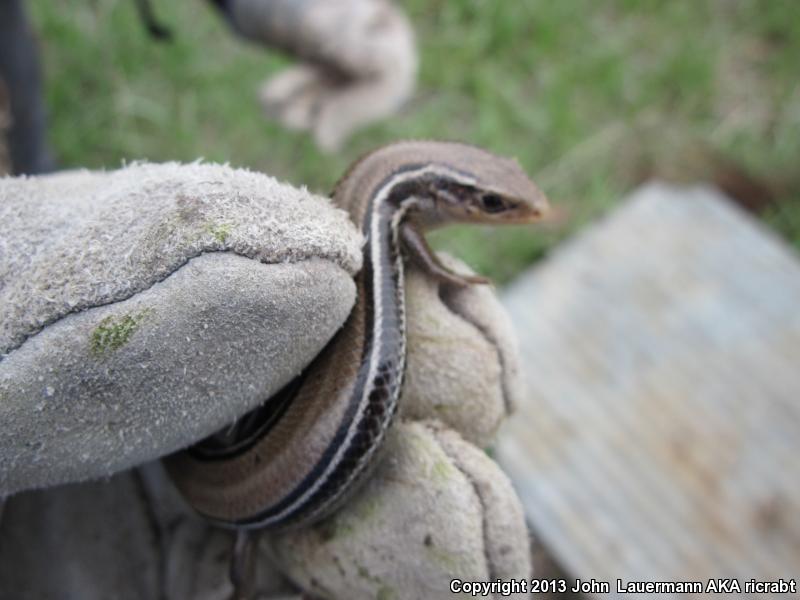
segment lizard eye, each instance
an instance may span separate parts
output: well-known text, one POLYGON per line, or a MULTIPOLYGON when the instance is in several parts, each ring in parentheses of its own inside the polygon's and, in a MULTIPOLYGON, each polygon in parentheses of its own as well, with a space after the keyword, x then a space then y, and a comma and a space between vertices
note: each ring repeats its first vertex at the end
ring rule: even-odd
POLYGON ((505 202, 499 195, 488 193, 490 194, 484 194, 480 199, 480 203, 483 210, 488 213, 496 213, 505 209, 505 202))

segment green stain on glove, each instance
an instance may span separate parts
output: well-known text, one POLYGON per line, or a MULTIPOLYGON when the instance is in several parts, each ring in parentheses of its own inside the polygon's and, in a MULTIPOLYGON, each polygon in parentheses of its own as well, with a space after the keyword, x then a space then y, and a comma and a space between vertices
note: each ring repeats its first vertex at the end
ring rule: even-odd
POLYGON ((392 600, 397 597, 394 591, 390 588, 386 586, 382 586, 378 591, 376 596, 376 600, 392 600))
POLYGON ((231 232, 231 223, 220 223, 218 224, 209 224, 207 227, 208 232, 212 234, 219 243, 224 243, 228 238, 231 232))
POLYGON ((144 310, 137 313, 127 314, 121 317, 109 316, 103 319, 97 327, 92 332, 90 343, 91 352, 96 356, 102 356, 117 350, 126 344, 139 327, 144 318, 152 311, 144 310))
POLYGON ((375 596, 376 600, 392 600, 397 597, 393 589, 385 584, 380 578, 372 574, 363 566, 356 562, 355 565, 356 566, 358 575, 363 579, 378 586, 378 589, 375 596))

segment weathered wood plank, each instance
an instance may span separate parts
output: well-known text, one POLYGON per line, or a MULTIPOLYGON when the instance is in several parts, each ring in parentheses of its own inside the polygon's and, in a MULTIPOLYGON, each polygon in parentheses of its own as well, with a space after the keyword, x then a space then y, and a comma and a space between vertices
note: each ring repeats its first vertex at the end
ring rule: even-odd
POLYGON ((502 437, 497 454, 521 493, 534 530, 573 576, 611 581, 621 580, 706 580, 711 577, 770 580, 800 577, 800 260, 785 244, 710 188, 674 188, 653 184, 638 191, 620 209, 566 245, 541 266, 522 276, 503 296, 517 326, 530 394, 502 437))

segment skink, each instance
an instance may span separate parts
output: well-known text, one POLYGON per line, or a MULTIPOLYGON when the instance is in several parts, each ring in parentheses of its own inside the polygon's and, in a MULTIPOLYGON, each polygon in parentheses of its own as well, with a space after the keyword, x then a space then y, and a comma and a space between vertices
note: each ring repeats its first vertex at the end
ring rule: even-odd
POLYGON ((271 528, 310 523, 330 514, 374 465, 382 442, 396 412, 405 369, 404 257, 414 261, 431 275, 455 286, 487 282, 481 277, 460 275, 442 266, 426 242, 422 232, 434 227, 460 222, 499 224, 534 222, 547 210, 547 200, 516 162, 475 147, 451 142, 409 141, 387 145, 357 160, 337 183, 332 196, 335 203, 347 211, 365 238, 363 267, 356 278, 357 302, 344 326, 300 377, 234 426, 164 461, 177 486, 195 510, 216 523, 239 528, 271 528))

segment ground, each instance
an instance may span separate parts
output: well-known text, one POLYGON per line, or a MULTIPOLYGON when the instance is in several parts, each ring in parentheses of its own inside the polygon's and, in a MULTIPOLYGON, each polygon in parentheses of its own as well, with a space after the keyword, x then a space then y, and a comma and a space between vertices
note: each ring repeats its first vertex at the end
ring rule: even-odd
POLYGON ((745 196, 780 233, 800 248, 800 85, 796 76, 800 57, 800 3, 795 0, 618 0, 600 3, 593 0, 400 0, 418 30, 422 57, 420 85, 415 97, 398 117, 362 131, 338 156, 321 155, 307 135, 289 132, 263 119, 254 94, 261 80, 288 64, 287 59, 235 37, 207 2, 152 0, 157 16, 174 30, 175 41, 163 45, 149 38, 136 15, 133 0, 94 0, 77 3, 30 0, 28 4, 42 43, 53 144, 63 166, 113 167, 134 159, 191 161, 200 158, 254 168, 325 194, 350 161, 378 144, 407 137, 459 139, 516 157, 561 210, 559 221, 549 227, 524 227, 513 230, 457 229, 436 236, 436 245, 453 250, 484 273, 504 282, 589 220, 607 210, 642 179, 654 175, 676 180, 722 179, 745 196))

